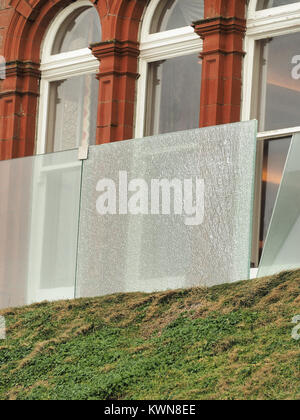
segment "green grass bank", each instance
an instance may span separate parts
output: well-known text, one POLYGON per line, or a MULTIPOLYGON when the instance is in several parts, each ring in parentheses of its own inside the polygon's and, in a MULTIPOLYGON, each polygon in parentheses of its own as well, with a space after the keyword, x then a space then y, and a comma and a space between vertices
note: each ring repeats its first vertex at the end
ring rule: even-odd
POLYGON ((7 324, 7 339, 0 341, 0 399, 51 399, 98 399, 102 400, 117 399, 198 399, 300 399, 300 342, 292 339, 293 317, 300 314, 300 270, 271 277, 210 288, 199 288, 148 294, 139 293, 114 295, 98 298, 37 304, 27 307, 0 311, 7 324))

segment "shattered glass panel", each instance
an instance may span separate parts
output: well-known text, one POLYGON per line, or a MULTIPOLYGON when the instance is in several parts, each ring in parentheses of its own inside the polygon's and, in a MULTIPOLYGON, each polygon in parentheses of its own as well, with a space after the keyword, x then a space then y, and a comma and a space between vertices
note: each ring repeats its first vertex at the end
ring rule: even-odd
POLYGON ((247 122, 162 135, 142 139, 90 147, 89 160, 84 162, 82 192, 77 281, 76 297, 93 296, 122 292, 164 290, 196 286, 210 286, 249 278, 251 240, 254 173, 256 149, 256 122, 247 122))

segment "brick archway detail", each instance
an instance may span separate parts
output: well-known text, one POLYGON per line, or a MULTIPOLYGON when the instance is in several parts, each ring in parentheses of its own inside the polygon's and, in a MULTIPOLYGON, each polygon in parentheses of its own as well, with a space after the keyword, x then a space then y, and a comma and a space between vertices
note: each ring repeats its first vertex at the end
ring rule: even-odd
MULTIPOLYGON (((0 84, 0 160, 32 155, 35 148, 36 126, 36 120, 39 92, 40 70, 40 54, 42 42, 50 23, 59 11, 71 4, 73 0, 10 0, 7 9, 7 25, 4 30, 2 51, 6 61, 6 79, 0 84)), ((138 36, 140 23, 147 0, 91 0, 98 11, 102 26, 103 36, 102 43, 92 47, 92 51, 101 63, 101 68, 104 72, 99 73, 100 86, 96 141, 98 144, 132 137, 133 131, 133 123, 135 88, 133 81, 137 76, 137 63, 139 52, 138 36)))

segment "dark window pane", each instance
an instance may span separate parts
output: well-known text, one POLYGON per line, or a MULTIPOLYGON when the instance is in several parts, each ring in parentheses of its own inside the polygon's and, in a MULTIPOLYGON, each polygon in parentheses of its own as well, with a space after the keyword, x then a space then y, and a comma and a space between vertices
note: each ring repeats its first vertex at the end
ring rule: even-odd
POLYGON ((72 51, 89 47, 90 44, 100 42, 102 37, 100 19, 97 10, 93 7, 80 9, 76 11, 68 17, 58 32, 54 44, 52 54, 57 54, 72 51))
POLYGON ((47 152, 67 150, 79 147, 84 142, 91 144, 95 144, 96 130, 97 109, 98 89, 99 83, 94 74, 69 78, 62 81, 50 82, 49 107, 48 121, 47 144, 47 152))
POLYGON ((297 3, 295 0, 258 0, 257 5, 257 11, 269 8, 271 8, 286 5, 297 3))
POLYGON ((152 26, 150 32, 153 33, 159 32, 166 31, 179 28, 189 26, 195 21, 202 19, 204 16, 204 0, 169 0, 166 2, 162 1, 159 5, 153 19, 152 26))
POLYGON ((274 207, 281 181, 291 140, 291 138, 281 138, 283 139, 270 140, 266 140, 264 144, 263 176, 262 195, 262 209, 261 232, 260 236, 261 244, 261 248, 262 248, 267 235, 274 207))
POLYGON ((158 62, 152 63, 149 66, 148 103, 146 115, 146 135, 159 134, 178 131, 200 127, 199 126, 200 92, 201 84, 201 73, 202 67, 197 54, 193 54, 186 56, 178 57, 158 62))
POLYGON ((261 87, 260 91, 261 97, 260 113, 259 117, 260 123, 260 131, 265 131, 300 126, 300 52, 299 48, 300 42, 300 33, 296 33, 272 38, 267 40, 260 41, 262 49, 261 59, 262 61, 260 70, 261 78, 261 87))

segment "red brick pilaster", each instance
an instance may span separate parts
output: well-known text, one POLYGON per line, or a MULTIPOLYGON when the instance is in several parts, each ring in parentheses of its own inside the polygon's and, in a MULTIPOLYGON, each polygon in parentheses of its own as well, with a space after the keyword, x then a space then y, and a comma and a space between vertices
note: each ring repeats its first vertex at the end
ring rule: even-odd
POLYGON ((139 51, 138 42, 128 41, 120 41, 114 40, 100 43, 91 47, 93 54, 100 60, 100 72, 98 76, 100 84, 99 89, 98 119, 97 122, 97 143, 99 144, 129 139, 133 138, 134 111, 136 83, 138 75, 137 71, 139 51))
POLYGON ((242 66, 244 53, 243 48, 243 42, 246 30, 245 10, 246 0, 233 0, 229 2, 224 0, 207 0, 205 9, 206 17, 205 19, 194 24, 196 33, 202 38, 204 42, 203 51, 201 55, 203 61, 200 115, 200 127, 222 124, 239 121, 240 118, 242 76, 242 66))
POLYGON ((1 159, 9 159, 19 157, 32 155, 34 151, 35 135, 35 127, 40 74, 39 68, 39 64, 25 61, 16 61, 7 63, 6 70, 6 79, 2 83, 2 88, 0 94, 0 153, 1 159))

